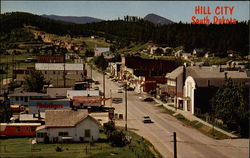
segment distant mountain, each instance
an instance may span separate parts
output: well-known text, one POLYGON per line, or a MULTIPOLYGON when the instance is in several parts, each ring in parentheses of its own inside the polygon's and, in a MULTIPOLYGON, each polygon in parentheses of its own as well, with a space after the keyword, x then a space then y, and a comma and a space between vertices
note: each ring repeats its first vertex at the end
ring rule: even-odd
POLYGON ((151 13, 151 14, 146 15, 144 18, 144 20, 149 21, 155 24, 166 25, 174 23, 174 22, 161 16, 151 13))
POLYGON ((85 16, 78 17, 76 16, 66 16, 50 15, 41 15, 41 16, 49 18, 54 20, 58 20, 66 22, 70 22, 78 24, 83 24, 95 22, 99 22, 104 21, 104 20, 96 18, 85 16))

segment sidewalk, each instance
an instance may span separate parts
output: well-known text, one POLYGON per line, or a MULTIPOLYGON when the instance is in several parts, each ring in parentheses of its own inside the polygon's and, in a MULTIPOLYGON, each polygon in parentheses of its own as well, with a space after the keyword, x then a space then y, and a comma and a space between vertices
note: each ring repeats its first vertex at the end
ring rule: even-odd
POLYGON ((214 129, 230 137, 231 138, 237 138, 237 136, 230 133, 226 131, 212 125, 207 122, 206 122, 199 118, 195 116, 189 112, 174 108, 174 107, 169 106, 161 101, 155 98, 153 98, 155 101, 156 102, 159 104, 161 104, 166 108, 175 112, 177 112, 174 115, 180 114, 184 116, 187 119, 191 121, 195 121, 194 120, 198 121, 203 124, 212 128, 214 127, 214 129))

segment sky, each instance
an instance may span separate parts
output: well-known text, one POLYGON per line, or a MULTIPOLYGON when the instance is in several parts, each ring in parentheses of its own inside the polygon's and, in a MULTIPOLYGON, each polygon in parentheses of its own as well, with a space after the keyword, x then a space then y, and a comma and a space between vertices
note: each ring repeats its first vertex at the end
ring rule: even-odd
MULTIPOLYGON (((236 18, 238 21, 249 20, 249 1, 17 1, 1 0, 1 13, 18 11, 27 12, 39 15, 46 14, 50 14, 66 16, 89 16, 106 20, 111 20, 118 19, 118 17, 122 18, 126 15, 143 17, 150 13, 154 13, 169 19, 175 22, 191 22, 192 16, 195 16, 194 10, 195 6, 203 6, 210 7, 210 10, 212 13, 211 17, 215 15, 213 11, 218 6, 224 6, 235 7, 232 15, 218 15, 221 16, 236 18)), ((197 18, 202 18, 207 15, 197 15, 196 14, 197 18)))

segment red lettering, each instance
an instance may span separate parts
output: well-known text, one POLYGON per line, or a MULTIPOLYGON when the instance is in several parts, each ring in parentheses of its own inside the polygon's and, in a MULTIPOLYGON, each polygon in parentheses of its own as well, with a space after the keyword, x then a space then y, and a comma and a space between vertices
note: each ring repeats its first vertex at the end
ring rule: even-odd
POLYGON ((222 12, 218 11, 219 9, 220 11, 220 6, 217 6, 215 9, 215 14, 218 15, 222 12))
POLYGON ((37 103, 36 107, 39 108, 51 108, 56 109, 63 108, 63 105, 59 104, 45 103, 37 103))
POLYGON ((234 14, 233 13, 233 11, 235 7, 234 6, 230 8, 229 6, 230 15, 234 14))
POLYGON ((192 23, 190 24, 196 24, 196 16, 192 16, 192 23))

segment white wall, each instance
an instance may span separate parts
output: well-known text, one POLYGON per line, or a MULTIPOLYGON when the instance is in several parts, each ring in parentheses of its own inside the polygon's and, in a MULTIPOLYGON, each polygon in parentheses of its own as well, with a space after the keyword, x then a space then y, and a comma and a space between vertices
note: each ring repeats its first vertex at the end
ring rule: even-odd
POLYGON ((100 91, 98 90, 67 90, 67 97, 71 99, 73 99, 74 96, 89 96, 87 95, 92 96, 100 96, 100 91))
MULTIPOLYGON (((48 128, 45 130, 44 131, 43 129, 36 132, 40 132, 47 132, 49 139, 52 143, 53 139, 53 138, 58 137, 58 141, 60 142, 61 140, 61 136, 58 136, 58 133, 61 132, 68 132, 68 137, 72 137, 74 142, 78 142, 80 141, 80 137, 83 137, 84 139, 84 141, 91 141, 93 136, 93 140, 98 140, 99 136, 99 125, 94 120, 89 117, 88 117, 82 121, 74 127, 64 127, 48 128), (90 129, 90 134, 91 136, 87 138, 88 137, 84 137, 85 135, 85 129, 90 129)), ((39 139, 38 138, 39 142, 43 142, 41 141, 43 140, 39 139)))
MULTIPOLYGON (((193 78, 194 77, 188 76, 185 81, 184 92, 184 97, 186 97, 190 98, 190 109, 191 107, 190 111, 193 115, 194 113, 194 92, 196 84, 193 78)), ((186 101, 188 100, 184 101, 184 110, 187 111, 188 111, 187 104, 188 101, 186 101)))

